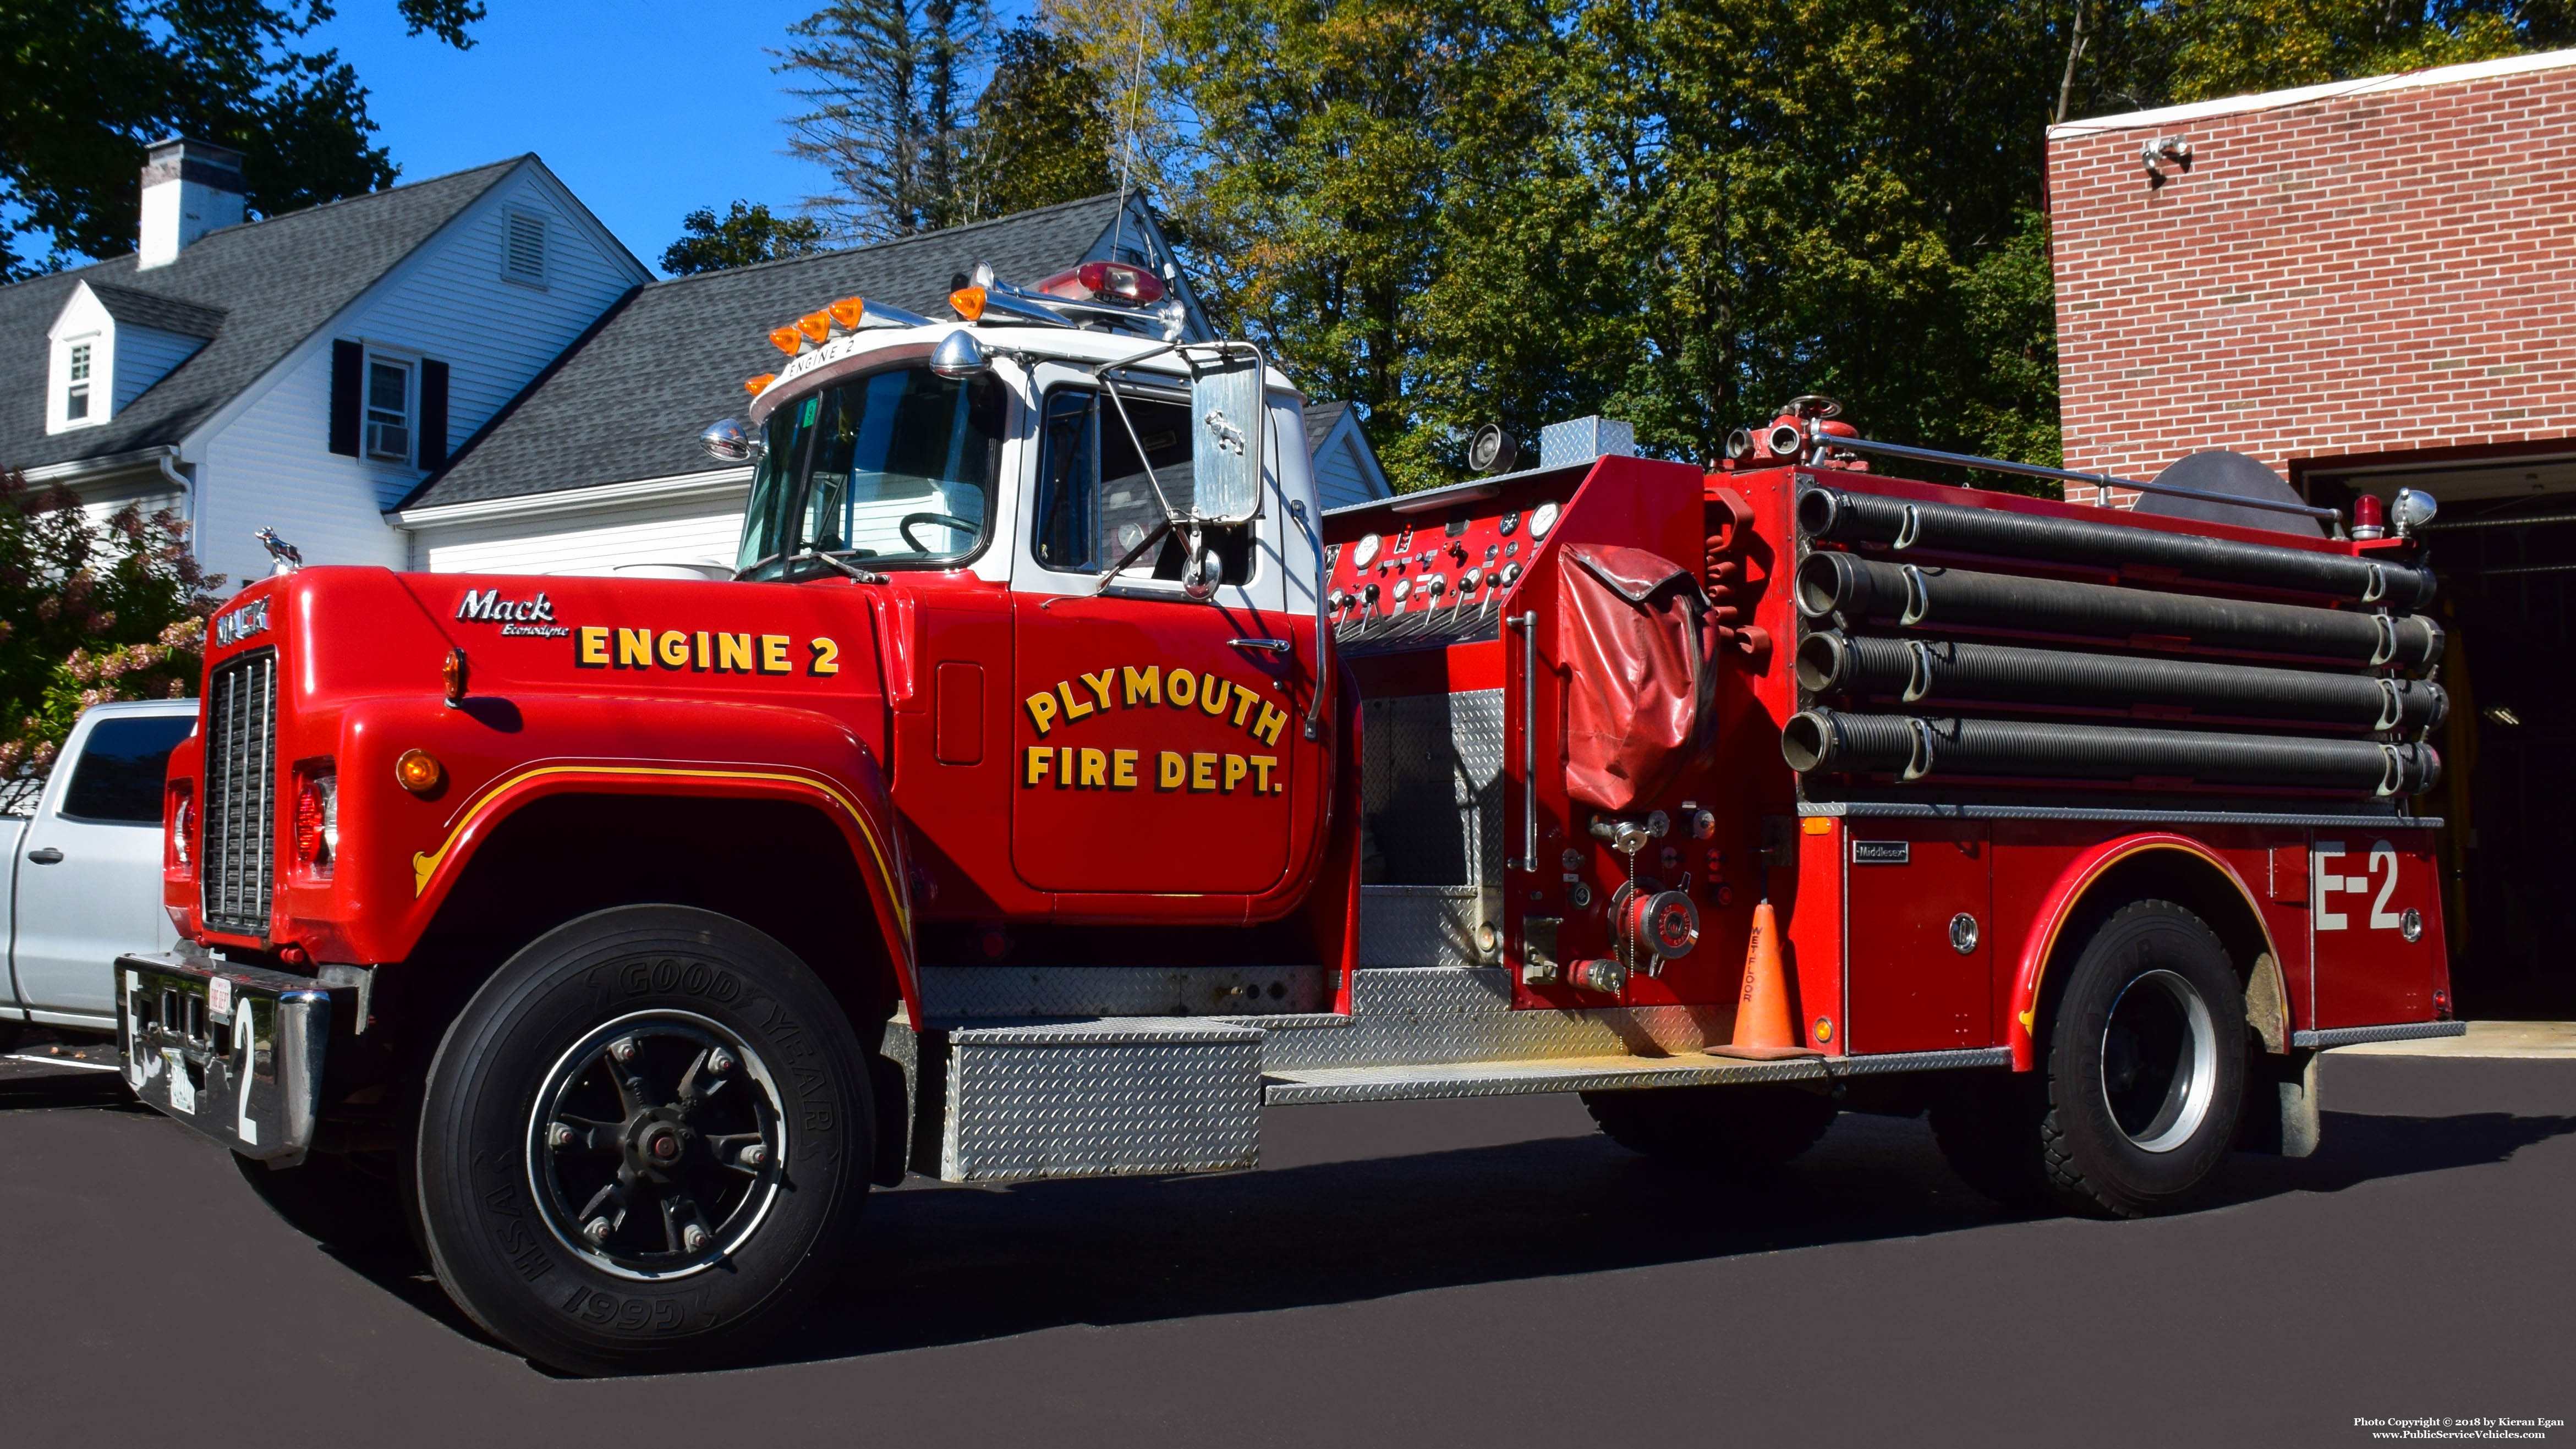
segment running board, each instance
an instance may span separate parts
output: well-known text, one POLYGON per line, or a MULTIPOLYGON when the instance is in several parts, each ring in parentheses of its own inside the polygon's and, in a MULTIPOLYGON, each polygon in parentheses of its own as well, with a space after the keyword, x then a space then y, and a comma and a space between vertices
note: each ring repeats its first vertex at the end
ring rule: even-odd
POLYGON ((1667 1087, 1840 1080, 1860 1076, 1921 1071, 2008 1067, 2012 1059, 2008 1047, 1837 1057, 1753 1061, 1697 1055, 1642 1057, 1612 1055, 1516 1061, 1333 1067, 1272 1071, 1263 1076, 1265 1106, 1556 1093, 1667 1087))

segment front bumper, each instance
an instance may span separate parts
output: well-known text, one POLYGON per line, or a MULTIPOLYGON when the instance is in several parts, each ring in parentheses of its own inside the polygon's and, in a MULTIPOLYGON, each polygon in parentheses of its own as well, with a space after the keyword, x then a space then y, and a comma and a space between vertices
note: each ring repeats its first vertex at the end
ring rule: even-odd
POLYGON ((285 1166, 300 1162, 312 1143, 333 1016, 332 987, 309 977, 225 962, 185 944, 173 953, 121 956, 116 963, 120 1047, 127 1083, 143 1101, 245 1156, 285 1166))

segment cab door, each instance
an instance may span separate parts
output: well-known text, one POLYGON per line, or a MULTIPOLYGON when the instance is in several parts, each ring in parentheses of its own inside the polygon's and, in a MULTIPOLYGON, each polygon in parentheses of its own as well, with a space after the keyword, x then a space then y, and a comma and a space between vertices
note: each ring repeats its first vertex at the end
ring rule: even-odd
POLYGON ((12 963, 19 1002, 66 1025, 73 1019, 113 1020, 113 961, 119 954, 156 952, 175 943, 175 931, 162 906, 163 792, 168 756, 195 725, 196 714, 159 707, 108 706, 91 711, 77 726, 34 821, 18 845, 12 963))
POLYGON ((1181 591, 1182 548, 1169 537, 1122 569, 1116 567, 1163 519, 1155 485, 1177 505, 1188 498, 1191 428, 1185 388, 1122 387, 1125 420, 1085 373, 1045 366, 1036 372, 1034 468, 1013 575, 1012 854, 1016 875, 1041 891, 1172 895, 1257 893, 1278 886, 1287 869, 1293 823, 1315 810, 1316 757, 1300 726, 1313 670, 1313 614, 1289 615, 1280 500, 1271 488, 1260 521, 1210 540, 1226 566, 1214 598, 1194 601, 1181 591))

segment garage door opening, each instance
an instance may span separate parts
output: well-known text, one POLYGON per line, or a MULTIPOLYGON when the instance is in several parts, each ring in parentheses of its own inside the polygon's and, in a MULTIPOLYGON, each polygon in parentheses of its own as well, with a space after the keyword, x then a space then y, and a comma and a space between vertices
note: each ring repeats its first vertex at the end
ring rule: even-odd
POLYGON ((2446 917, 2456 1009, 2470 1019, 2567 1019, 2576 1015, 2576 439, 2562 442, 2309 460, 2293 466, 2293 478, 2313 500, 2342 508, 2363 491, 2387 501, 2398 488, 2420 488, 2441 502, 2440 514, 2423 534, 2442 590, 2434 609, 2450 636, 2439 679, 2453 700, 2449 719, 2433 741, 2446 763, 2444 784, 2413 803, 2417 812, 2445 819, 2446 917))

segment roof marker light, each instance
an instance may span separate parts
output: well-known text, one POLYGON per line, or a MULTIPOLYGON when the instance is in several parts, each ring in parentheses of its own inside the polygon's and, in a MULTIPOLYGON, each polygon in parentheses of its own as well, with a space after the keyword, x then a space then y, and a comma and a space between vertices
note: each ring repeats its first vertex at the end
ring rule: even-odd
POLYGON ((773 329, 766 335, 771 344, 792 357, 798 353, 803 338, 797 327, 788 325, 773 329))
POLYGON ((958 315, 969 322, 979 321, 985 310, 987 294, 983 286, 970 286, 952 292, 949 297, 949 304, 958 315))
POLYGON ((743 385, 747 393, 757 395, 775 380, 776 373, 765 373, 745 379, 743 385))
POLYGON ((844 330, 855 330, 860 326, 864 313, 864 300, 855 296, 833 301, 826 310, 832 321, 844 330))
POLYGON ((818 311, 799 318, 794 327, 807 339, 817 344, 828 341, 832 318, 828 311, 818 311))

